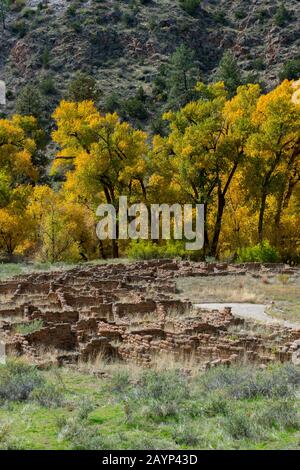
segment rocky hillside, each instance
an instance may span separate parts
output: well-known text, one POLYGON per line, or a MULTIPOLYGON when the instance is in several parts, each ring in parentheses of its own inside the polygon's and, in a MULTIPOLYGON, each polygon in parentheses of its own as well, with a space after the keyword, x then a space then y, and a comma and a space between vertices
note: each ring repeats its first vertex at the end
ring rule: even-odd
POLYGON ((205 80, 211 79, 225 50, 231 49, 245 74, 254 74, 269 89, 278 82, 283 65, 299 56, 300 36, 300 15, 299 0, 285 0, 284 5, 278 0, 204 0, 200 2, 189 0, 30 0, 13 0, 5 15, 5 27, 0 26, 0 79, 6 80, 8 104, 6 112, 11 113, 14 109, 16 98, 26 83, 32 82, 38 87, 44 82, 41 92, 49 96, 46 101, 51 109, 59 99, 63 97, 70 81, 77 71, 85 71, 96 78, 100 89, 100 105, 114 92, 124 97, 133 96, 141 86, 150 100, 153 93, 153 83, 162 64, 167 64, 171 55, 182 42, 195 52, 195 64, 201 78, 205 80))

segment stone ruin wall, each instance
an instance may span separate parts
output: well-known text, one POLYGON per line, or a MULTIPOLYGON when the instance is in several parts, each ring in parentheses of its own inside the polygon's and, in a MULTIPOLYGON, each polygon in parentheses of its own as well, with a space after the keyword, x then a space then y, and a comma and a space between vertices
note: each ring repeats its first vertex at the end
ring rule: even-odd
POLYGON ((61 272, 36 273, 11 279, 0 283, 0 337, 7 354, 26 355, 32 362, 42 365, 49 363, 62 364, 73 364, 95 358, 100 354, 106 357, 149 366, 153 359, 165 354, 184 359, 192 358, 205 368, 219 364, 229 364, 243 359, 264 364, 274 360, 299 362, 300 357, 300 331, 279 326, 268 326, 264 335, 246 333, 252 324, 232 315, 230 308, 211 312, 193 308, 190 302, 176 299, 176 278, 184 276, 244 275, 248 272, 257 277, 276 272, 294 275, 298 273, 296 269, 283 265, 264 265, 253 263, 236 265, 196 263, 185 261, 160 260, 127 264, 88 265, 61 272), (43 325, 39 330, 26 334, 16 333, 17 325, 41 319, 43 325), (240 324, 241 330, 233 336, 230 327, 240 324))

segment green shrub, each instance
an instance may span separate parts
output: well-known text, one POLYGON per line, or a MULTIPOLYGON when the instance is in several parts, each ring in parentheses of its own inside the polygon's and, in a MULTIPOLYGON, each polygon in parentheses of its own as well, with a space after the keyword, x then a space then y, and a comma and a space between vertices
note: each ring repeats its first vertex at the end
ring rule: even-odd
POLYGON ((84 72, 77 72, 70 82, 68 87, 67 94, 67 99, 69 100, 78 102, 86 100, 91 100, 95 102, 99 99, 99 90, 98 86, 97 81, 93 76, 88 74, 84 72))
POLYGON ((218 10, 212 15, 215 22, 221 24, 221 25, 225 25, 229 22, 228 21, 226 17, 226 13, 224 11, 220 10, 218 10))
POLYGON ((41 56, 41 60, 43 67, 47 69, 49 67, 50 61, 50 51, 48 47, 45 47, 42 52, 41 56))
POLYGON ((112 92, 112 93, 106 96, 104 103, 104 110, 109 113, 119 112, 119 109, 120 111, 122 105, 120 95, 115 92, 112 92))
POLYGON ((57 421, 57 425, 59 432, 59 439, 69 441, 69 450, 106 450, 111 448, 111 443, 102 436, 98 426, 91 425, 88 420, 88 415, 94 410, 95 405, 91 399, 85 397, 79 402, 76 414, 70 418, 60 417, 57 421))
POLYGON ((256 440, 260 438, 262 434, 262 430, 254 416, 249 417, 244 410, 239 411, 235 411, 231 412, 224 422, 225 428, 232 438, 239 440, 240 439, 249 439, 256 440))
MULTIPOLYGON (((258 58, 253 61, 253 68, 257 70, 261 70, 260 71, 265 69, 266 67, 266 65, 263 59, 258 57, 258 58)), ((251 81, 250 83, 252 83, 251 81)))
POLYGON ((186 377, 177 370, 175 371, 166 371, 162 372, 154 371, 147 371, 142 374, 141 378, 136 390, 137 398, 156 399, 167 401, 178 400, 179 402, 183 399, 189 397, 189 392, 188 383, 186 377))
POLYGON ((184 402, 190 397, 190 389, 186 377, 182 375, 179 371, 169 371, 159 372, 151 370, 143 373, 140 378, 137 384, 128 391, 126 393, 124 397, 126 400, 126 410, 127 418, 131 418, 135 415, 141 415, 154 421, 160 421, 170 417, 178 416, 182 411, 184 402))
POLYGON ((6 422, 0 422, 0 450, 19 450, 23 449, 21 444, 17 439, 13 437, 12 432, 12 426, 10 423, 6 422))
POLYGON ((128 257, 132 259, 148 260, 151 259, 176 258, 187 258, 192 256, 192 252, 186 251, 184 247, 184 243, 180 241, 167 241, 166 244, 162 245, 157 244, 150 241, 140 240, 132 240, 126 251, 128 257))
POLYGON ((270 263, 274 262, 275 263, 280 261, 280 256, 276 249, 270 245, 269 241, 265 241, 261 243, 254 246, 238 249, 238 262, 265 262, 270 263))
POLYGON ((286 80, 284 79, 293 80, 297 80, 300 76, 300 56, 296 58, 285 63, 279 75, 280 80, 286 80))
POLYGON ((104 445, 103 439, 99 431, 98 427, 90 425, 87 422, 79 420, 75 418, 72 418, 68 420, 60 431, 59 436, 60 439, 69 441, 69 446, 70 450, 105 450, 109 448, 104 445))
POLYGON ((194 447, 198 446, 202 439, 201 434, 200 436, 199 431, 193 422, 185 422, 175 427, 172 433, 172 437, 177 444, 187 446, 194 447))
POLYGON ((66 14, 69 16, 76 16, 77 9, 76 5, 73 4, 71 5, 67 8, 66 14))
POLYGON ((35 10, 25 6, 21 11, 20 14, 20 16, 26 18, 30 18, 35 15, 36 11, 35 10))
POLYGON ((76 33, 80 33, 82 30, 82 25, 80 20, 78 19, 74 19, 74 20, 70 22, 70 26, 76 33))
POLYGON ((269 11, 267 9, 261 8, 263 9, 258 10, 257 14, 257 18, 261 24, 265 23, 269 17, 269 11))
POLYGON ((240 10, 236 10, 235 14, 235 18, 241 20, 247 17, 248 14, 246 10, 242 9, 238 9, 240 10))
POLYGON ((43 321, 38 319, 33 320, 33 321, 25 323, 18 325, 17 326, 15 330, 18 333, 24 335, 30 334, 39 331, 43 326, 43 321))
POLYGON ((14 0, 14 2, 11 2, 11 10, 16 11, 18 12, 22 10, 22 8, 26 6, 27 1, 25 0, 14 0))
POLYGON ((270 428, 283 429, 293 429, 298 430, 300 427, 300 420, 298 411, 295 402, 288 398, 268 405, 263 411, 259 413, 259 421, 261 425, 268 429, 270 428))
POLYGON ((41 81, 40 85, 40 89, 43 94, 48 95, 52 95, 56 94, 57 90, 56 90, 54 81, 52 77, 46 77, 41 81))
POLYGON ((129 389, 130 385, 130 377, 128 371, 124 370, 118 370, 117 372, 113 374, 111 381, 111 388, 113 392, 119 394, 123 394, 129 389))
POLYGON ((122 21, 126 27, 132 27, 136 25, 137 23, 136 15, 132 14, 134 13, 124 12, 122 15, 122 21))
POLYGON ((122 102, 122 109, 123 113, 124 113, 130 117, 142 120, 144 120, 148 117, 148 113, 144 103, 136 96, 131 98, 130 98, 122 102))
POLYGON ((144 260, 160 258, 161 254, 161 247, 158 245, 151 242, 141 240, 137 241, 136 240, 132 240, 129 245, 126 252, 127 256, 132 259, 139 259, 144 260))
POLYGON ((92 412, 95 407, 94 403, 89 399, 89 398, 85 397, 80 401, 77 413, 77 416, 79 420, 85 420, 87 419, 89 414, 92 412))
POLYGON ((289 11, 286 8, 283 3, 279 5, 277 9, 274 17, 274 21, 277 26, 281 27, 285 26, 286 22, 290 19, 291 16, 289 11))
POLYGON ((24 37, 27 31, 27 29, 26 22, 22 19, 15 21, 11 26, 12 31, 16 34, 21 38, 24 37))
POLYGON ((64 399, 63 394, 59 387, 53 384, 45 384, 44 386, 34 389, 30 395, 30 400, 31 400, 46 408, 54 408, 59 407, 64 405, 64 399))
POLYGON ((29 400, 32 393, 35 389, 40 388, 46 384, 45 380, 36 368, 19 361, 9 361, 6 366, 0 368, 0 400, 12 402, 15 401, 25 401, 29 400))
POLYGON ((200 5, 201 1, 199 0, 179 0, 179 3, 182 9, 186 12, 191 15, 194 15, 200 5))
POLYGON ((215 394, 217 395, 212 395, 208 402, 204 404, 204 413, 209 417, 213 417, 218 415, 222 415, 224 416, 228 415, 229 411, 229 405, 228 400, 221 395, 215 394))
POLYGON ((281 398, 293 396, 295 389, 300 383, 300 369, 290 364, 283 366, 273 366, 263 371, 252 366, 238 367, 231 368, 221 367, 216 368, 209 371, 200 378, 201 384, 206 393, 210 393, 214 391, 218 391, 224 393, 227 397, 235 399, 251 399, 259 397, 272 398, 276 397, 281 398))
POLYGON ((2 403, 7 402, 22 402, 26 401, 30 402, 34 402, 44 407, 51 408, 62 406, 65 404, 62 389, 55 384, 48 383, 40 371, 34 366, 29 365, 19 360, 9 360, 6 365, 0 367, 0 400, 2 403))

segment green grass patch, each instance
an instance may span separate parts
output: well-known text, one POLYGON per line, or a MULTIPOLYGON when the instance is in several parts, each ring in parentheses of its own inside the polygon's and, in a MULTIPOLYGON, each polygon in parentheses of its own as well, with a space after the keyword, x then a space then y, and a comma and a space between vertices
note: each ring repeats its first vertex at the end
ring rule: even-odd
POLYGON ((299 397, 300 379, 300 368, 292 365, 276 365, 263 370, 255 367, 237 366, 226 368, 220 367, 204 373, 199 372, 192 376, 187 375, 180 370, 135 370, 134 374, 127 365, 113 366, 111 375, 101 378, 85 373, 68 369, 51 369, 47 371, 40 371, 23 363, 11 362, 0 368, 1 381, 0 396, 0 448, 25 449, 145 449, 298 449, 300 425, 299 419, 300 403, 299 397))
POLYGON ((35 319, 35 320, 17 325, 15 329, 16 333, 18 333, 24 335, 25 335, 39 331, 43 326, 43 321, 38 319, 35 319))

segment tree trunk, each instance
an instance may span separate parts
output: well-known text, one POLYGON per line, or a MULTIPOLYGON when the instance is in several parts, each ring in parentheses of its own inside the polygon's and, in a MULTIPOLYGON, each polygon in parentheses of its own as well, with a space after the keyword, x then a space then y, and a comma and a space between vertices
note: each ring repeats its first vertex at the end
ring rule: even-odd
MULTIPOLYGON (((115 258, 119 258, 119 253, 118 240, 119 230, 118 213, 119 209, 117 206, 116 211, 116 220, 116 239, 112 241, 112 257, 115 258)), ((107 203, 115 206, 115 204, 113 204, 114 200, 114 193, 113 188, 108 186, 104 186, 104 191, 107 203)))
POLYGON ((207 203, 204 203, 204 239, 203 252, 203 256, 204 260, 209 251, 209 240, 207 224, 207 203))
POLYGON ((102 259, 106 259, 106 255, 104 249, 103 241, 101 240, 99 240, 99 249, 102 259))
POLYGON ((261 201, 260 211, 259 215, 258 230, 258 239, 259 243, 262 243, 263 241, 263 233, 264 217, 266 206, 267 193, 266 188, 263 188, 263 191, 261 201))
POLYGON ((119 211, 119 207, 117 207, 116 210, 117 211, 116 218, 116 239, 114 240, 112 240, 112 255, 115 259, 119 258, 119 246, 118 242, 119 234, 119 217, 118 215, 119 211))
POLYGON ((279 192, 281 193, 278 196, 277 203, 277 207, 274 219, 274 242, 275 246, 279 246, 281 240, 280 229, 281 215, 282 215, 284 196, 284 190, 279 192))
POLYGON ((222 219, 225 206, 225 199, 224 195, 220 189, 218 192, 218 207, 216 223, 215 225, 213 238, 212 241, 210 251, 210 255, 214 257, 216 257, 217 253, 218 244, 221 231, 222 219))
POLYGON ((216 257, 221 230, 222 224, 222 220, 225 207, 226 201, 225 197, 229 188, 238 166, 238 161, 236 161, 233 166, 229 175, 226 183, 222 191, 222 185, 220 179, 218 179, 218 207, 216 223, 215 225, 213 238, 210 250, 210 256, 216 257))
POLYGON ((112 255, 114 259, 120 258, 119 257, 119 253, 118 240, 112 240, 112 255))

